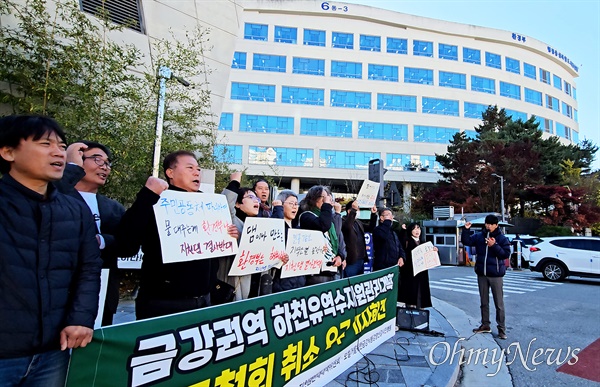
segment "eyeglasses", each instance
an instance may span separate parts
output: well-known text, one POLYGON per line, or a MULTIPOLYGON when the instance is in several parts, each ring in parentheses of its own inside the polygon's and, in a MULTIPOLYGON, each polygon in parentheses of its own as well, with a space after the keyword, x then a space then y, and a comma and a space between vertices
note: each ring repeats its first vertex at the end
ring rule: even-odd
POLYGON ((298 202, 286 202, 288 201, 284 202, 284 204, 286 204, 292 207, 297 207, 299 206, 298 202))
POLYGON ((101 167, 106 166, 106 168, 111 169, 112 167, 112 165, 110 161, 103 160, 100 156, 89 156, 91 157, 82 156, 82 160, 84 161, 87 159, 93 159, 96 165, 100 166, 101 167))
POLYGON ((257 196, 253 195, 246 195, 248 196, 244 196, 243 199, 249 198, 250 199, 254 201, 259 201, 260 203, 260 199, 257 196))

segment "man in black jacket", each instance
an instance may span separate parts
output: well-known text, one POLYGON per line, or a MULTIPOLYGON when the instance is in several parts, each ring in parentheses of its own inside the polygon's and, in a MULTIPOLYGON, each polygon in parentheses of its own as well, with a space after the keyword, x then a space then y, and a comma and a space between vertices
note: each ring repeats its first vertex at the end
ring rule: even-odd
POLYGON ((347 249, 346 266, 344 270, 344 276, 349 277, 362 274, 364 273, 364 263, 367 259, 367 255, 365 237, 365 232, 372 232, 375 227, 377 219, 377 210, 375 206, 371 210, 371 215, 369 224, 367 228, 364 227, 361 221, 356 219, 359 211, 358 201, 353 200, 346 204, 347 215, 343 218, 342 231, 346 244, 347 249))
POLYGON ((100 143, 88 141, 82 141, 71 144, 67 149, 67 163, 63 177, 57 184, 58 189, 62 192, 77 199, 86 204, 92 213, 96 222, 97 236, 103 262, 103 268, 109 269, 109 273, 106 296, 102 318, 102 326, 112 325, 113 317, 117 310, 119 298, 120 277, 118 267, 118 258, 120 254, 114 235, 125 209, 120 203, 116 201, 98 193, 99 189, 104 186, 111 172, 111 152, 107 147, 100 143))
POLYGON ((86 346, 92 339, 94 321, 97 313, 101 263, 92 214, 82 203, 58 192, 51 182, 62 178, 66 160, 66 138, 60 126, 51 118, 39 116, 10 116, 0 119, 0 171, 3 175, 0 184, 0 380, 3 385, 64 386, 69 356, 68 349, 86 346))
POLYGON ((399 237, 392 227, 394 221, 392 210, 388 208, 382 208, 379 211, 380 223, 373 231, 374 256, 373 267, 373 271, 379 270, 395 266, 402 267, 404 263, 405 253, 401 245, 399 237))
MULTIPOLYGON (((210 306, 210 291, 217 281, 218 259, 214 258, 164 264, 153 205, 158 202, 161 193, 167 189, 185 192, 199 192, 201 180, 201 170, 194 154, 187 151, 177 151, 166 156, 163 162, 163 168, 167 181, 154 177, 149 177, 144 187, 140 190, 134 203, 124 214, 117 230, 117 238, 125 256, 135 255, 141 247, 144 254, 141 271, 140 289, 136 301, 136 316, 138 320, 192 310, 210 306)), ((229 234, 236 239, 238 235, 235 225, 229 225, 229 234)))
POLYGON ((481 325, 472 331, 475 333, 490 333, 489 293, 491 288, 496 310, 496 318, 498 330, 498 337, 501 339, 506 339, 505 311, 503 297, 503 277, 506 271, 505 261, 510 255, 510 243, 507 238, 503 235, 498 226, 499 219, 494 215, 488 215, 485 219, 485 225, 486 231, 477 233, 471 235, 470 231, 471 223, 466 221, 465 228, 461 235, 461 240, 464 246, 476 246, 477 259, 475 265, 475 270, 477 277, 480 297, 481 321, 481 325))

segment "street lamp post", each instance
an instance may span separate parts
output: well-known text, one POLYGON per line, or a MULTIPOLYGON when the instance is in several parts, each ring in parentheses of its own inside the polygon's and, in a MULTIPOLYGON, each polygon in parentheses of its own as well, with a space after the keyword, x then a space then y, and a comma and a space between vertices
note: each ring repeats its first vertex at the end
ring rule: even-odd
POLYGON ((154 147, 153 164, 153 172, 151 176, 158 177, 162 139, 163 124, 165 105, 166 81, 173 78, 186 87, 190 86, 190 83, 180 77, 176 76, 172 73, 171 69, 165 66, 159 66, 157 77, 159 78, 159 89, 156 124, 156 134, 154 147))
POLYGON ((495 173, 492 173, 492 176, 494 176, 500 179, 501 189, 501 207, 502 221, 505 222, 505 211, 504 194, 503 183, 504 179, 503 176, 501 176, 495 173))

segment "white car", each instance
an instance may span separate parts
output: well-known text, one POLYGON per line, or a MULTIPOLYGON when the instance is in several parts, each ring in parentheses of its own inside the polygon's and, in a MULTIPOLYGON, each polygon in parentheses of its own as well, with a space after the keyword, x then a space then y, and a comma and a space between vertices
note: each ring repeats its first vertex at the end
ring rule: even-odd
MULTIPOLYGON (((525 234, 519 234, 519 238, 521 241, 521 252, 522 250, 521 267, 524 268, 529 268, 529 255, 530 251, 529 248, 533 245, 542 242, 542 239, 536 236, 525 234)), ((516 255, 514 251, 513 241, 516 237, 516 234, 505 234, 511 243, 511 266, 516 268, 516 255)))
POLYGON ((530 247, 529 261, 531 271, 541 272, 546 279, 550 281, 560 281, 570 275, 586 277, 596 277, 600 278, 600 238, 596 237, 588 237, 573 236, 569 237, 553 237, 545 238, 542 242, 530 247))

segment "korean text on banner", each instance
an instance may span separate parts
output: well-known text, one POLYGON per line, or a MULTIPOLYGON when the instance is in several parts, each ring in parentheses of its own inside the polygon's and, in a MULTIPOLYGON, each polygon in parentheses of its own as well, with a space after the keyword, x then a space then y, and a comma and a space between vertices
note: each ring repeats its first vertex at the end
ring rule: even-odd
POLYGON ((399 270, 395 267, 336 281, 177 314, 96 329, 92 342, 85 347, 73 350, 66 387, 89 386, 101 387, 116 386, 196 386, 200 387, 229 386, 324 386, 371 351, 394 335, 399 270))
POLYGON ((356 200, 360 208, 372 208, 375 204, 379 190, 380 183, 368 180, 364 180, 356 200))
POLYGON ((228 235, 227 228, 232 222, 227 202, 224 195, 216 194, 203 194, 168 190, 163 192, 154 209, 161 246, 163 263, 172 263, 223 256, 237 253, 237 241, 228 235))
POLYGON ((324 261, 324 252, 325 240, 322 232, 313 230, 293 229, 289 229, 286 250, 289 257, 288 263, 281 268, 281 278, 286 278, 310 274, 318 274, 324 261))
POLYGON ((412 250, 413 269, 414 275, 418 274, 419 272, 433 268, 441 265, 438 252, 434 250, 434 246, 431 242, 427 242, 418 246, 412 250))
POLYGON ((259 218, 247 217, 244 223, 239 249, 229 273, 230 276, 238 276, 251 274, 268 270, 274 267, 281 267, 282 262, 281 259, 285 254, 284 225, 284 219, 259 218))

